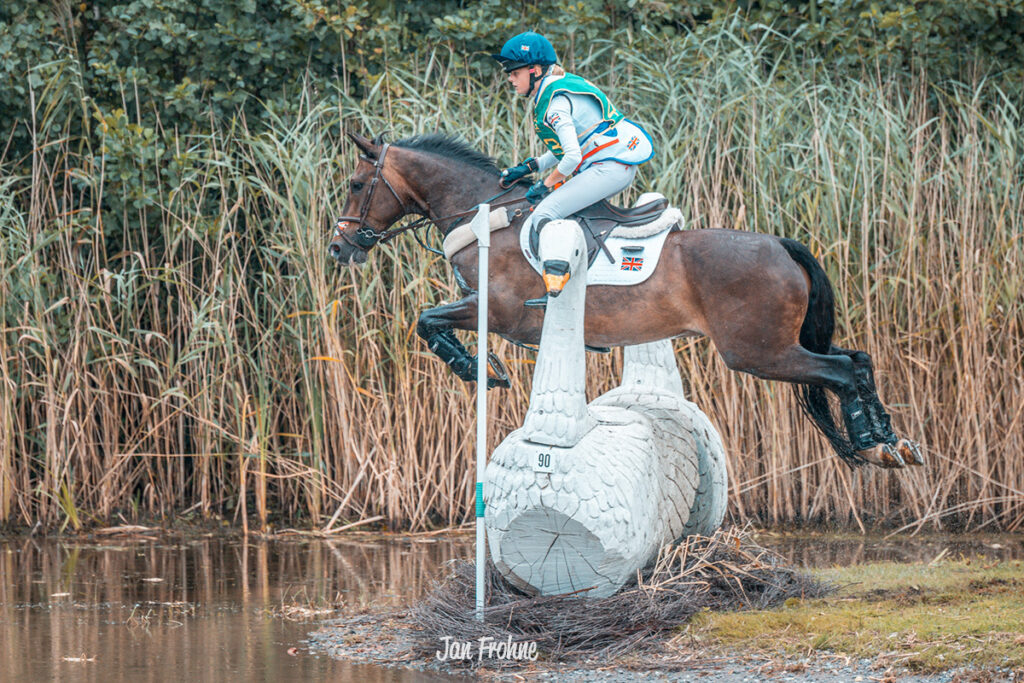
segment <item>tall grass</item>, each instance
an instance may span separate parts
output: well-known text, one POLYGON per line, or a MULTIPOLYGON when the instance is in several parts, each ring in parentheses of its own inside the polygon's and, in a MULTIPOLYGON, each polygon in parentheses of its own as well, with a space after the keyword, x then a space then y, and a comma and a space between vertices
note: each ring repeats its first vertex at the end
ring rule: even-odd
MULTIPOLYGON (((79 526, 122 515, 159 516, 186 510, 233 513, 241 524, 308 523, 383 515, 395 525, 416 529, 464 520, 472 513, 473 393, 429 353, 413 332, 419 311, 459 296, 444 262, 405 238, 377 248, 362 269, 340 269, 325 256, 326 230, 340 207, 356 155, 343 143, 343 130, 456 133, 507 163, 538 150, 524 110, 494 76, 435 53, 411 70, 392 70, 362 102, 339 92, 307 96, 301 114, 250 129, 242 118, 202 136, 162 131, 168 148, 162 162, 123 155, 117 173, 160 178, 160 191, 131 212, 100 211, 112 191, 111 157, 97 154, 53 123, 81 115, 57 86, 36 94, 36 147, 29 174, 0 177, 0 294, 4 316, 0 354, 0 523, 79 526), (110 249, 114 225, 131 219, 144 229, 124 232, 122 250, 110 249)), ((577 60, 577 70, 612 89, 618 102, 658 140, 658 157, 643 169, 636 189, 659 189, 684 210, 692 227, 731 227, 791 236, 811 246, 836 284, 840 345, 865 349, 875 358, 878 384, 899 431, 924 443, 927 468, 900 472, 846 469, 800 414, 788 387, 729 372, 705 340, 677 341, 679 363, 691 397, 707 412, 725 439, 731 485, 730 516, 772 524, 801 522, 1024 528, 1024 243, 1024 132, 1019 105, 988 82, 937 84, 867 71, 857 80, 772 62, 766 50, 724 34, 714 39, 648 43, 618 50, 599 43, 577 60)), ((490 395, 492 447, 521 422, 528 401, 532 355, 499 340, 498 352, 510 362, 514 389, 490 395)), ((588 359, 591 396, 616 384, 621 362, 620 352, 588 359)))

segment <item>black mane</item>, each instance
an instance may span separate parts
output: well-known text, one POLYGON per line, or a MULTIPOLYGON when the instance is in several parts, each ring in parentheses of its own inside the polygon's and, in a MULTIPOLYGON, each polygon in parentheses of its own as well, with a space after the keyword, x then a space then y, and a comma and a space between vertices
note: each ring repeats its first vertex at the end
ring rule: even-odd
POLYGON ((493 158, 473 148, 466 142, 456 137, 436 133, 418 135, 393 142, 394 146, 422 151, 465 163, 481 170, 496 174, 501 172, 493 158))

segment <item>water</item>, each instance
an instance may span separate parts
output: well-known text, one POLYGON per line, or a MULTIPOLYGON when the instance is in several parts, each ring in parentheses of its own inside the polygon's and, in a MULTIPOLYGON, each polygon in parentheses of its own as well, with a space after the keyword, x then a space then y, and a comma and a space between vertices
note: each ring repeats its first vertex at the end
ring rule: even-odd
POLYGON ((328 613, 312 613, 344 602, 346 606, 395 605, 426 590, 442 562, 465 553, 465 540, 431 539, 386 542, 332 541, 257 541, 223 537, 150 539, 135 537, 88 542, 50 539, 0 540, 0 681, 101 681, 105 683, 181 680, 196 681, 358 680, 367 682, 445 680, 449 677, 340 662, 306 652, 303 640, 328 613), (295 622, 285 617, 314 617, 295 622))
POLYGON ((1024 559, 1024 535, 1000 534, 945 535, 931 534, 916 536, 895 536, 889 539, 882 536, 861 536, 845 534, 810 534, 806 533, 774 534, 769 532, 758 535, 758 542, 778 552, 796 567, 815 568, 861 564, 887 561, 905 563, 930 562, 939 557, 952 558, 982 556, 995 560, 1024 559))
MULTIPOLYGON (((158 681, 299 680, 419 681, 454 680, 441 675, 338 662, 306 651, 304 640, 333 607, 398 606, 426 591, 446 560, 473 556, 472 535, 455 534, 444 537, 378 538, 363 536, 334 540, 247 540, 223 536, 150 538, 139 536, 86 541, 71 539, 0 539, 0 681, 101 681, 105 683, 158 681)), ((1024 558, 1024 536, 923 537, 890 539, 835 535, 764 535, 758 540, 780 552, 797 566, 817 567, 879 561, 930 561, 947 550, 947 556, 982 554, 994 559, 1024 558)))

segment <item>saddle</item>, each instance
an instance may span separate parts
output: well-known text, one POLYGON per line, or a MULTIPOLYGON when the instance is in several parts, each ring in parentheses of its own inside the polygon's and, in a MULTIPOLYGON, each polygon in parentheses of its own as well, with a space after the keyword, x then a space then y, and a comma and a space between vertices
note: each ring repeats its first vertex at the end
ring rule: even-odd
MULTIPOLYGON (((603 251, 611 263, 615 261, 605 244, 605 240, 616 228, 644 226, 653 223, 669 206, 667 198, 660 198, 653 201, 631 208, 615 206, 606 200, 602 200, 568 217, 578 223, 582 228, 586 243, 588 258, 588 267, 593 263, 598 253, 603 251)), ((544 226, 535 224, 530 227, 529 244, 532 252, 537 255, 539 246, 539 231, 544 226)))

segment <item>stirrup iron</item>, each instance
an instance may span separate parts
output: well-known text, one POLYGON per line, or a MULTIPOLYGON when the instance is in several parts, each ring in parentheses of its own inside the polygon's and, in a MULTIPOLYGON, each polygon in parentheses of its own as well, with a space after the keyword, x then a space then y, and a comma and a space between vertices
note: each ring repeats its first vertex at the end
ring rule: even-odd
POLYGON ((531 308, 537 308, 546 309, 548 301, 548 294, 546 293, 541 297, 535 298, 533 299, 529 299, 524 302, 524 307, 531 308))

